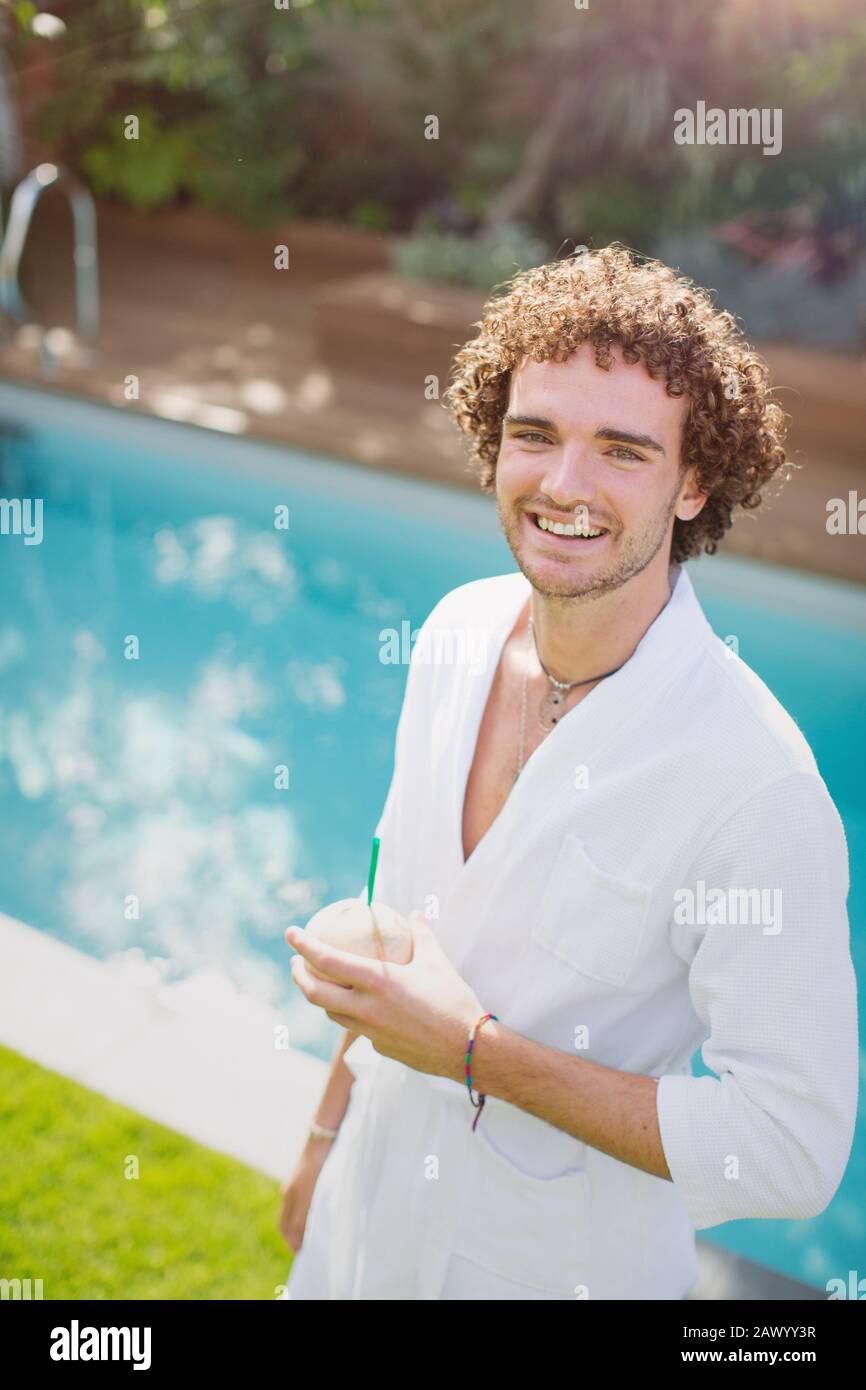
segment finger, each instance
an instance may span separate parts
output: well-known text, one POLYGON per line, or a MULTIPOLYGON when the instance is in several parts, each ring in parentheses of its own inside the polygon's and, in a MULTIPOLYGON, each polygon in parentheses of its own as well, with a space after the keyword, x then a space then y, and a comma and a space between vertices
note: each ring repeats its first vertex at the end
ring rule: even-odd
POLYGON ((355 986, 367 989, 373 987, 381 973, 370 959, 340 950, 309 937, 297 928, 291 927, 286 930, 285 936, 288 943, 318 970, 338 980, 348 986, 355 986))
POLYGON ((361 1004, 361 997, 358 991, 336 983, 321 979, 316 975, 311 974, 301 959, 293 958, 291 968, 293 977, 309 1002, 317 1006, 348 1018, 352 1024, 357 1024, 359 1018, 354 1015, 347 1015, 344 1011, 361 1004))
MULTIPOLYGON (((318 983, 327 983, 336 984, 332 981, 326 981, 313 970, 309 969, 301 956, 295 956, 290 963, 290 970, 294 981, 311 1002, 319 1003, 318 999, 312 999, 310 992, 318 983)), ((355 992, 349 986, 339 984, 335 986, 341 991, 343 998, 355 992)))
POLYGON ((357 1026, 357 1020, 348 1015, 337 1013, 326 1009, 327 1016, 338 1025, 351 1031, 357 1026))
POLYGON ((290 963, 290 970, 293 981, 306 997, 310 998, 309 992, 314 982, 314 978, 305 968, 302 958, 298 957, 293 957, 290 963))
MULTIPOLYGON (((290 968, 293 980, 309 1002, 316 1004, 320 1002, 315 992, 317 984, 326 983, 306 968, 304 961, 301 957, 295 957, 290 964, 290 968)), ((337 986, 342 990, 346 991, 346 986, 337 986)))

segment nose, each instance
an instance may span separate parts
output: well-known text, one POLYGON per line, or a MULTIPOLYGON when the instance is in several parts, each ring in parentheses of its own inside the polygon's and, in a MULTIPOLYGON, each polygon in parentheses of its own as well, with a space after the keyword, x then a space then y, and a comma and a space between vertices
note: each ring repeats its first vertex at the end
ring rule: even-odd
POLYGON ((552 505, 563 511, 572 511, 579 505, 592 506, 596 500, 598 484, 592 461, 587 450, 576 442, 565 446, 555 457, 551 456, 550 465, 543 476, 542 487, 552 505))

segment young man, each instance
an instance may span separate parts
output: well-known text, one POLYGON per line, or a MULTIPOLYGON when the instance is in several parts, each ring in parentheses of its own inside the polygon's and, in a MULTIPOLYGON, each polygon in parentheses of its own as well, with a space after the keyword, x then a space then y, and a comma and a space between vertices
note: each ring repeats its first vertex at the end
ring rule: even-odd
POLYGON ((492 490, 518 571, 468 583, 445 595, 425 621, 417 646, 463 634, 467 653, 484 640, 486 661, 411 661, 398 729, 393 779, 377 830, 382 842, 375 896, 414 917, 415 955, 409 966, 386 966, 323 947, 290 928, 293 976, 307 997, 346 1029, 317 1118, 337 1139, 315 1132, 285 1195, 283 1231, 297 1253, 286 1296, 295 1299, 682 1299, 697 1280, 695 1230, 743 1218, 809 1218, 823 1211, 839 1186, 853 1141, 858 1071, 856 996, 846 912, 848 865, 844 830, 804 737, 765 685, 710 629, 681 562, 715 548, 738 507, 751 509, 784 461, 782 412, 771 400, 765 367, 709 296, 665 267, 612 247, 522 272, 485 309, 478 336, 460 351, 445 402, 473 443, 483 489, 492 490), (464 1082, 469 1031, 485 1013, 471 1052, 471 1092, 464 1082), (699 1045, 712 1076, 693 1077, 689 1059, 699 1045), (304 961, 340 981, 314 979, 304 961))

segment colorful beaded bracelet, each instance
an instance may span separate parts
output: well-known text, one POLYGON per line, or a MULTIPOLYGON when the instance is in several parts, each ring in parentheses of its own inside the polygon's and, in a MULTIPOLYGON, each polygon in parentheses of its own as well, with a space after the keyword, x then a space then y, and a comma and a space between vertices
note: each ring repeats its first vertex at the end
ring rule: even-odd
POLYGON ((471 1066, 471 1056, 477 1031, 488 1020, 498 1021, 497 1015, 485 1012, 473 1026, 470 1031, 465 1063, 466 1079, 470 1101, 477 1109, 477 1113, 473 1121, 472 1130, 474 1132, 485 1102, 486 1097, 480 1093, 477 1101, 472 1097, 471 1066))

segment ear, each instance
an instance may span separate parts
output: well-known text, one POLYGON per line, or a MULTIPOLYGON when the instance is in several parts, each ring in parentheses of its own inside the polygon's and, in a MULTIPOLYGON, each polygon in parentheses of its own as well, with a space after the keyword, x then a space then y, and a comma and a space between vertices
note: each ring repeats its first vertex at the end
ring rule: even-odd
POLYGON ((687 471, 675 510, 676 517, 683 521, 690 521, 699 514, 706 502, 708 495, 700 491, 696 479, 696 469, 693 465, 687 471))

